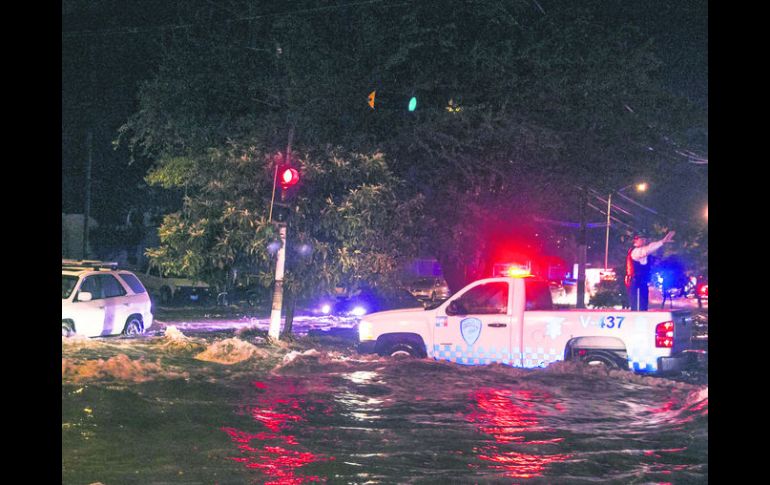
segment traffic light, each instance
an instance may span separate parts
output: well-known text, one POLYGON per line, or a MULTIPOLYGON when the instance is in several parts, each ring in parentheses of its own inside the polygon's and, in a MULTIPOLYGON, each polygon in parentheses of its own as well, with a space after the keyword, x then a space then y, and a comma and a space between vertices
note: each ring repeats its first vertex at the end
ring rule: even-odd
POLYGON ((408 110, 411 112, 415 111, 415 110, 417 106, 417 101, 416 97, 413 96, 410 100, 408 106, 408 110))
POLYGON ((375 108, 375 102, 376 90, 370 93, 368 97, 368 104, 372 110, 373 109, 375 108))
POLYGON ((279 181, 283 191, 295 185, 299 182, 299 174, 297 170, 293 167, 285 166, 279 170, 279 181))

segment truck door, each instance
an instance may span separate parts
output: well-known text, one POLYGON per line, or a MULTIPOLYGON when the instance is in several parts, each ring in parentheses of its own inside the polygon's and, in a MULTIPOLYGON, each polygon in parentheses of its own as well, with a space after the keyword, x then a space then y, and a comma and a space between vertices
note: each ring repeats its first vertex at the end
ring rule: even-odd
POLYGON ((495 362, 511 364, 511 308, 509 283, 504 281, 494 281, 476 285, 451 300, 446 308, 446 315, 437 317, 435 325, 434 340, 434 357, 439 360, 447 360, 466 365, 481 365, 495 362))

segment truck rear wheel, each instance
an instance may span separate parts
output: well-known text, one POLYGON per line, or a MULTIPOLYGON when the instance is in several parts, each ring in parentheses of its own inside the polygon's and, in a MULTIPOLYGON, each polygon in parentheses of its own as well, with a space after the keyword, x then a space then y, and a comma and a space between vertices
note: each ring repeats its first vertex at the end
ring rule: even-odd
POLYGON ((592 366, 602 366, 611 369, 619 369, 620 367, 619 358, 610 352, 599 350, 592 351, 587 351, 584 355, 580 357, 580 360, 587 365, 592 366))

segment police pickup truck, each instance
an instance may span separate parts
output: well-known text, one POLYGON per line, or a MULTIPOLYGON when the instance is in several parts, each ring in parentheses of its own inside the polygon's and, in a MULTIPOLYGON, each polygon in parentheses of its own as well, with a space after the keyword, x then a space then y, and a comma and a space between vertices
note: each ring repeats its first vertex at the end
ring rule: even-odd
POLYGON ((367 315, 359 321, 359 352, 386 355, 408 355, 449 361, 465 365, 481 365, 495 363, 527 368, 544 367, 556 361, 575 360, 645 373, 658 373, 682 370, 697 358, 692 352, 691 336, 694 319, 688 310, 660 311, 637 311, 606 309, 581 310, 577 309, 554 310, 547 282, 523 278, 497 277, 473 282, 439 305, 432 307, 385 311, 367 315))

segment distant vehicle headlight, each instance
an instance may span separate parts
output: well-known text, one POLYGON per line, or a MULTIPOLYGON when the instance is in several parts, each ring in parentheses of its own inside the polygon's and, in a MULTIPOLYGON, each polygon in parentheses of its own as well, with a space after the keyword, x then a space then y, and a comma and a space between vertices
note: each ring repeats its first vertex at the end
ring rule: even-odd
POLYGON ((364 315, 368 312, 367 311, 364 307, 360 306, 355 306, 350 312, 351 315, 360 317, 364 315))
POLYGON ((364 320, 361 320, 358 327, 359 341, 374 340, 373 327, 372 323, 364 320))
POLYGON ((320 312, 323 314, 329 314, 331 311, 331 305, 327 304, 323 304, 320 309, 320 312))

